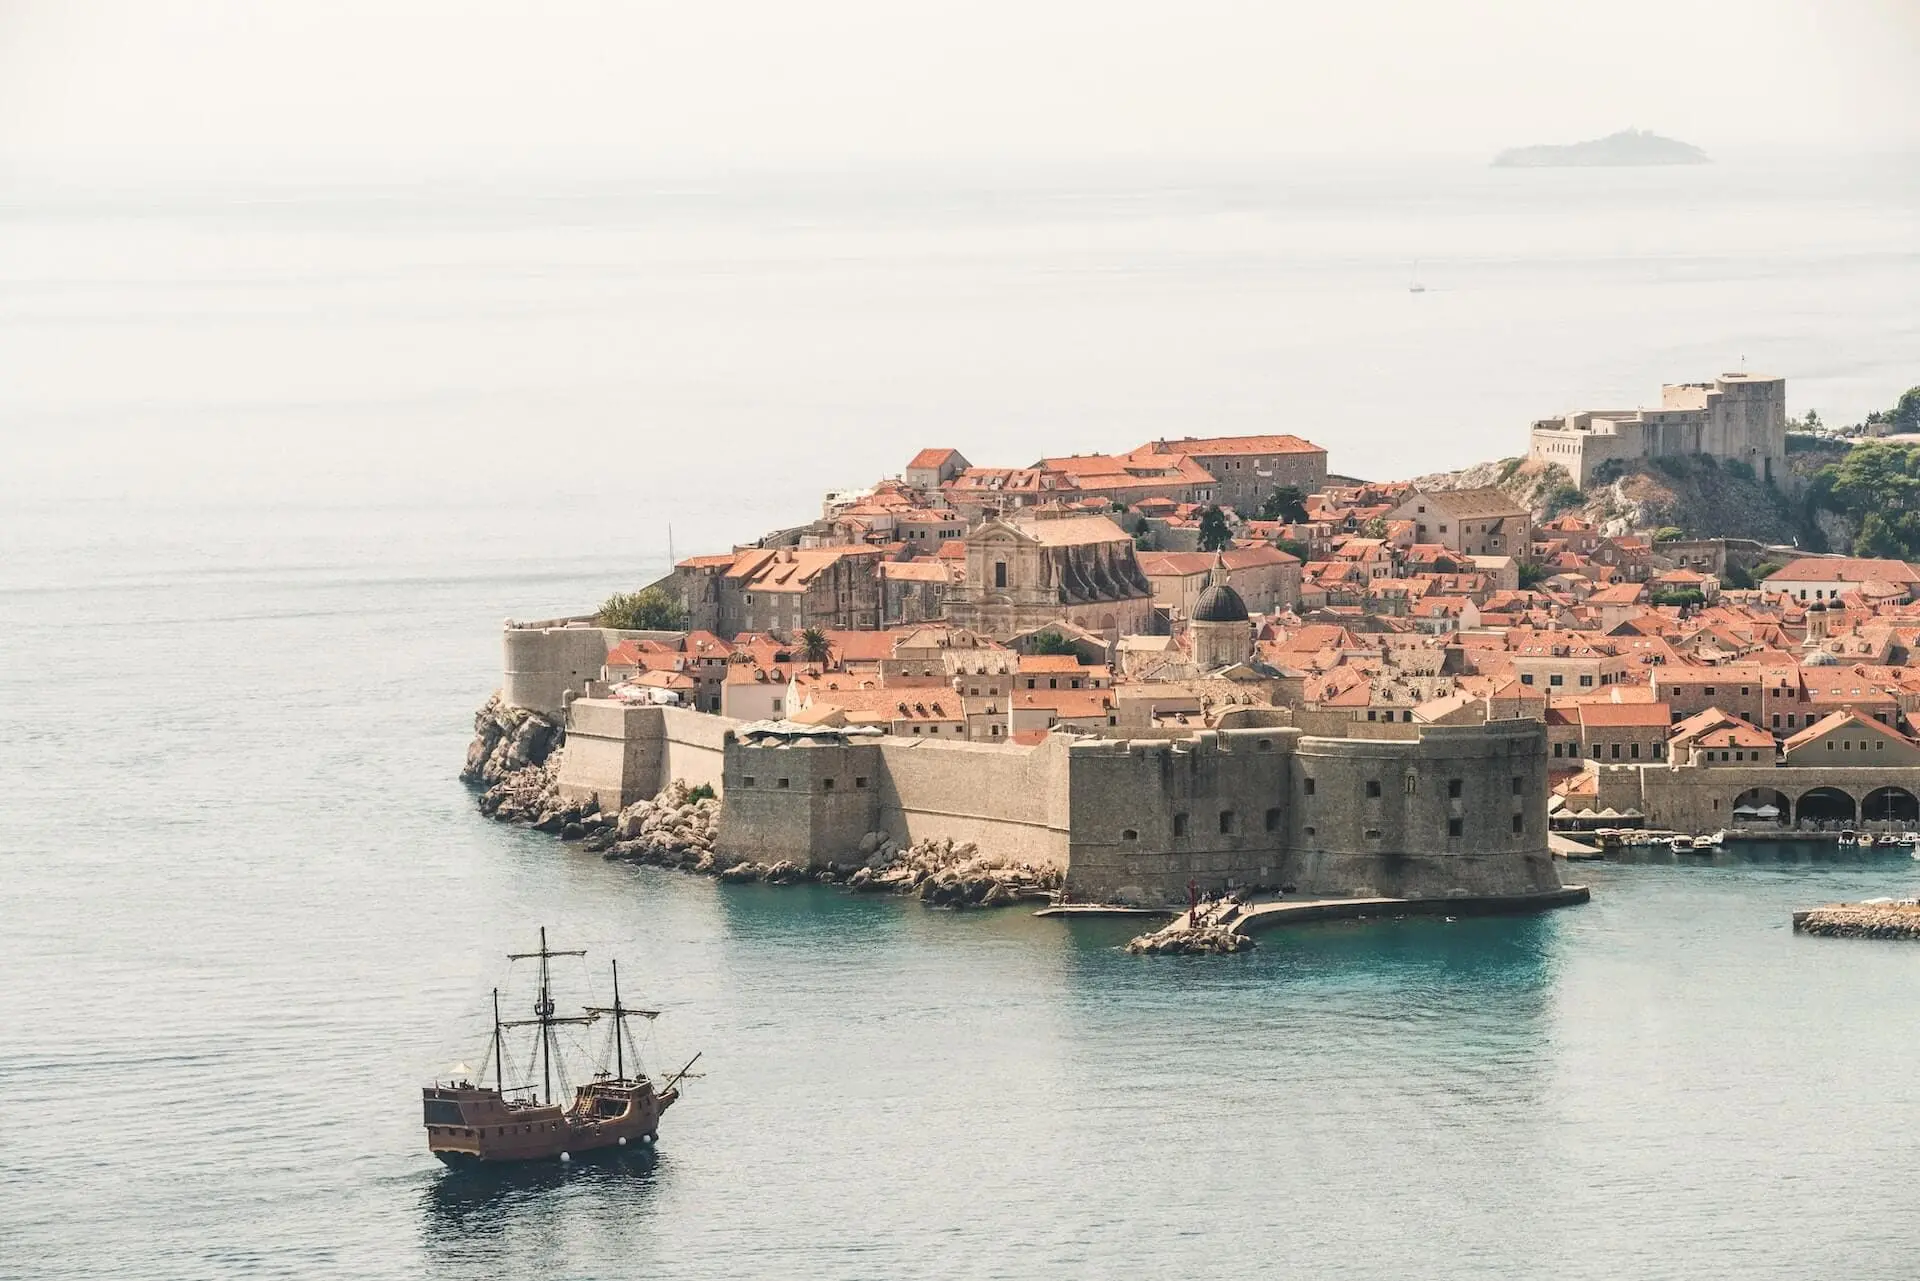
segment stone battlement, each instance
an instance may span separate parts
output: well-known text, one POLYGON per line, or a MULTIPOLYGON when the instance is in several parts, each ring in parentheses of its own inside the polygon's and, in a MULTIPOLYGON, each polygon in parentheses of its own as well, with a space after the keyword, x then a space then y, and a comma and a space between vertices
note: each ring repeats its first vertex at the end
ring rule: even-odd
POLYGON ((561 793, 614 809, 651 795, 673 778, 711 782, 724 797, 715 851, 758 861, 823 862, 843 858, 869 832, 884 831, 903 844, 942 839, 972 843, 988 854, 1059 871, 1077 899, 1153 903, 1185 901, 1190 883, 1206 890, 1290 884, 1309 894, 1424 896, 1532 893, 1558 887, 1547 850, 1545 729, 1536 721, 1424 727, 1416 739, 1382 740, 1314 737, 1292 728, 1211 729, 1178 739, 1098 739, 1051 735, 1036 747, 821 734, 818 738, 743 738, 740 723, 684 711, 581 699, 572 703, 561 793))

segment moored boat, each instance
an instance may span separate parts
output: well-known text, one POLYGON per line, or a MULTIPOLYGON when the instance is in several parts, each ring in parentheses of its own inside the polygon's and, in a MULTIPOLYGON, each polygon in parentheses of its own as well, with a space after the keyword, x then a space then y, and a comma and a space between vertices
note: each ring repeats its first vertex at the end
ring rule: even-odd
POLYGON ((1672 837, 1668 843, 1671 850, 1675 853, 1691 853, 1695 851, 1697 843, 1694 837, 1683 835, 1677 835, 1672 837))
POLYGON ((497 987, 493 994, 493 1032, 489 1047, 494 1084, 463 1079, 423 1087, 423 1116, 430 1152, 449 1165, 570 1158, 573 1154, 656 1141, 661 1116, 679 1098, 679 1087, 700 1055, 657 1085, 643 1072, 626 1022, 632 1018, 655 1019, 659 1012, 622 1005, 617 963, 613 966, 613 1003, 609 1006, 584 1006, 579 1015, 558 1015, 552 993, 551 958, 585 955, 584 951, 550 950, 542 927, 538 952, 510 955, 511 960, 539 959, 539 987, 530 1019, 502 1020, 497 987), (588 1082, 569 1089, 554 1033, 558 1027, 594 1025, 604 1019, 611 1021, 611 1069, 603 1060, 588 1082), (540 1081, 509 1085, 505 1072, 508 1031, 533 1028, 528 1073, 531 1078, 533 1059, 539 1061, 540 1081))

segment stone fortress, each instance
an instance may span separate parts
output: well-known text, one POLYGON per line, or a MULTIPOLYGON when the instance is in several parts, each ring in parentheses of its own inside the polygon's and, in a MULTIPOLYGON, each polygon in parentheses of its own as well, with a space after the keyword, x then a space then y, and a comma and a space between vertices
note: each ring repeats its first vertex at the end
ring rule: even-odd
MULTIPOLYGON (((869 832, 884 832, 903 843, 946 838, 1059 873, 1069 895, 1081 900, 1154 904, 1185 901, 1190 891, 1288 886, 1310 895, 1497 901, 1514 907, 1561 890, 1547 847, 1547 731, 1539 720, 1517 719, 1458 726, 1381 725, 1368 738, 1319 738, 1293 726, 1285 709, 1245 707, 1214 729, 1129 732, 1128 738, 1049 733, 1036 745, 907 739, 818 725, 745 723, 685 709, 570 696, 593 651, 607 644, 600 628, 508 629, 506 701, 564 719, 567 743, 556 784, 563 798, 611 811, 653 796, 674 780, 713 786, 723 801, 715 853, 755 860, 821 864, 848 856, 869 832)), ((1251 641, 1247 611, 1231 587, 1217 581, 1202 597, 1203 643, 1227 657, 1251 641)))
POLYGON ((1768 482, 1785 475, 1787 421, 1784 379, 1740 372, 1722 374, 1712 382, 1663 385, 1660 406, 1628 410, 1583 410, 1536 422, 1531 426, 1529 458, 1562 466, 1582 490, 1594 483, 1596 470, 1605 462, 1699 455, 1748 464, 1759 481, 1768 482))
POLYGON ((582 699, 572 702, 559 787, 563 797, 612 810, 652 796, 673 780, 711 784, 723 800, 716 851, 746 859, 820 864, 847 856, 868 832, 885 831, 904 843, 944 838, 1059 872, 1076 900, 1157 904, 1186 901, 1189 883, 1204 891, 1291 885, 1306 895, 1522 899, 1561 888, 1547 846, 1546 730, 1535 720, 1420 727, 1417 735, 1375 739, 1320 738, 1279 723, 1128 740, 1050 735, 1035 746, 908 740, 813 727, 749 725, 682 709, 582 699))

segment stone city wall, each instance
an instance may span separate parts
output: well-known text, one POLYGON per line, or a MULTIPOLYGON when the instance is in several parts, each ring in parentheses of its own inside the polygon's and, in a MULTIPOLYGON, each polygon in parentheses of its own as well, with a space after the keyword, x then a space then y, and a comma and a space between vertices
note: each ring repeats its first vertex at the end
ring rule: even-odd
POLYGON ((655 639, 677 644, 683 633, 609 629, 592 626, 590 618, 508 626, 503 633, 504 677, 501 698, 507 706, 530 709, 557 721, 563 714, 565 692, 586 693, 588 681, 599 679, 608 651, 624 639, 655 639))
POLYGON ((1287 838, 1286 799, 1289 756, 1300 731, 1292 729, 1206 731, 1174 741, 1113 740, 1083 741, 1070 746, 1069 786, 1072 827, 1067 889, 1078 898, 1121 901, 1185 901, 1189 882, 1213 892, 1237 885, 1279 885, 1287 838))
POLYGON ((704 782, 722 790, 725 735, 737 722, 683 708, 626 704, 612 699, 575 699, 567 711, 566 738, 556 783, 561 798, 568 801, 596 800, 602 808, 619 809, 654 795, 676 778, 696 787, 704 782))
POLYGON ((755 861, 843 862, 869 832, 885 831, 903 846, 944 839, 977 846, 983 855, 1061 871, 1070 894, 1083 899, 1149 902, 1184 901, 1190 882, 1206 890, 1291 884, 1305 893, 1425 896, 1520 894, 1558 887, 1546 850, 1546 743, 1544 727, 1532 720, 1427 728, 1412 741, 1316 738, 1286 727, 1204 731, 1179 739, 1115 740, 1051 736, 1037 747, 879 739, 744 742, 736 721, 680 709, 577 698, 572 704, 557 785, 563 799, 611 810, 651 797, 673 780, 712 783, 723 798, 714 852, 755 861))
POLYGON ((1304 892, 1422 897, 1523 894, 1559 888, 1547 846, 1547 760, 1545 726, 1538 721, 1515 719, 1470 726, 1427 726, 1418 740, 1399 742, 1305 737, 1298 742, 1292 760, 1289 878, 1304 892))

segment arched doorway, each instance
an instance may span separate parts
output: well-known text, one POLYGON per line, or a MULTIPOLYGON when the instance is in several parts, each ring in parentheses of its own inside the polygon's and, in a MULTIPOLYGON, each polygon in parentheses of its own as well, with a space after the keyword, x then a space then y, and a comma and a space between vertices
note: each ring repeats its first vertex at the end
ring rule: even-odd
POLYGON ((1764 787, 1754 787, 1735 797, 1732 807, 1732 816, 1735 822, 1746 826, 1789 825, 1792 820, 1792 806, 1787 795, 1775 789, 1764 787))
POLYGON ((1803 794, 1795 808, 1795 813, 1801 822, 1824 825, 1853 823, 1858 818, 1852 797, 1840 789, 1829 787, 1818 787, 1803 794))
POLYGON ((1911 792, 1898 786, 1886 786, 1869 793, 1861 804, 1861 819, 1870 822, 1896 821, 1910 823, 1920 820, 1920 800, 1911 792))

